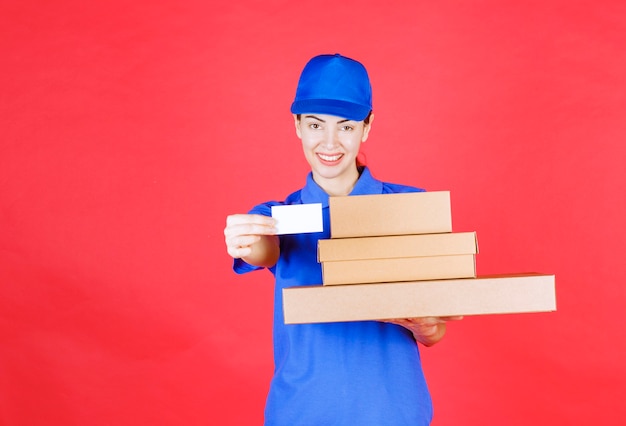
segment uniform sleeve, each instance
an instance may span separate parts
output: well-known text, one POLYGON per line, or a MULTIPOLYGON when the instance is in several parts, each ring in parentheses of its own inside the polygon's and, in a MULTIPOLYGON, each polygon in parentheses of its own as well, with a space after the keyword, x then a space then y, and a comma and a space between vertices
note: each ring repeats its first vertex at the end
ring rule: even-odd
POLYGON ((263 267, 254 266, 247 263, 241 259, 234 259, 233 264, 233 268, 234 272, 238 274, 242 274, 253 271, 263 269, 263 267))

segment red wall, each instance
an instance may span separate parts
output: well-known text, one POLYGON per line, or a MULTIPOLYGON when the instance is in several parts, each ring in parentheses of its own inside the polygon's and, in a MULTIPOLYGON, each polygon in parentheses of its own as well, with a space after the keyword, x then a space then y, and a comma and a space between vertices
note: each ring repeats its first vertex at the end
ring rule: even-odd
POLYGON ((271 371, 271 276, 265 272, 236 277, 224 249, 223 230, 226 214, 243 212, 258 202, 281 198, 303 185, 307 170, 288 110, 301 67, 314 54, 340 52, 365 62, 373 79, 376 121, 364 151, 376 177, 452 193, 454 230, 477 231, 481 250, 477 260, 479 273, 540 271, 557 274, 557 313, 474 317, 450 325, 446 340, 422 353, 435 405, 435 425, 621 425, 626 419, 626 345, 622 312, 626 302, 624 248, 626 100, 626 8, 621 1, 341 2, 322 0, 314 2, 136 2, 22 1, 0 7, 0 425, 154 425, 259 424, 271 371))

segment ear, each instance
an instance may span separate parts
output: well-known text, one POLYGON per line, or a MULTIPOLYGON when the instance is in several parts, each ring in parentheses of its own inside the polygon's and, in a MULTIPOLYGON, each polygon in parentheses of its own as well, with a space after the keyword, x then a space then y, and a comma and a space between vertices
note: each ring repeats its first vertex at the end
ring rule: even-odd
POLYGON ((373 113, 370 115, 370 119, 368 124, 364 124, 363 136, 362 137, 361 142, 363 143, 368 139, 369 133, 371 129, 372 123, 374 120, 374 115, 373 113))
POLYGON ((301 128, 301 120, 299 120, 296 114, 293 114, 294 122, 295 127, 298 138, 302 139, 301 128))

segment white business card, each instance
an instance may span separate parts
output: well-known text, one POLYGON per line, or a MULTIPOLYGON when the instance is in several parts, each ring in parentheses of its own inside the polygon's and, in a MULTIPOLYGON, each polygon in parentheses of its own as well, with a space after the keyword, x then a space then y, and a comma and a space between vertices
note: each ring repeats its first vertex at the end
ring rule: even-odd
POLYGON ((311 233, 323 232, 322 203, 314 203, 312 204, 285 205, 271 206, 271 214, 273 218, 277 220, 276 227, 279 235, 286 234, 311 233))

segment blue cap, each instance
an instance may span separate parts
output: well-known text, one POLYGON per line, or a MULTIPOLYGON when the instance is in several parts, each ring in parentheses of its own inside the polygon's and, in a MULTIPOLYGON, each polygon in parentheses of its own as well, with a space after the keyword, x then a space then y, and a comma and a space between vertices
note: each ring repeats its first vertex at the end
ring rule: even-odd
POLYGON ((291 113, 296 114, 316 113, 332 115, 357 121, 363 121, 372 109, 372 90, 368 75, 364 66, 359 62, 336 53, 335 55, 320 55, 313 58, 308 62, 303 70, 298 83, 295 99, 291 106, 291 113))

